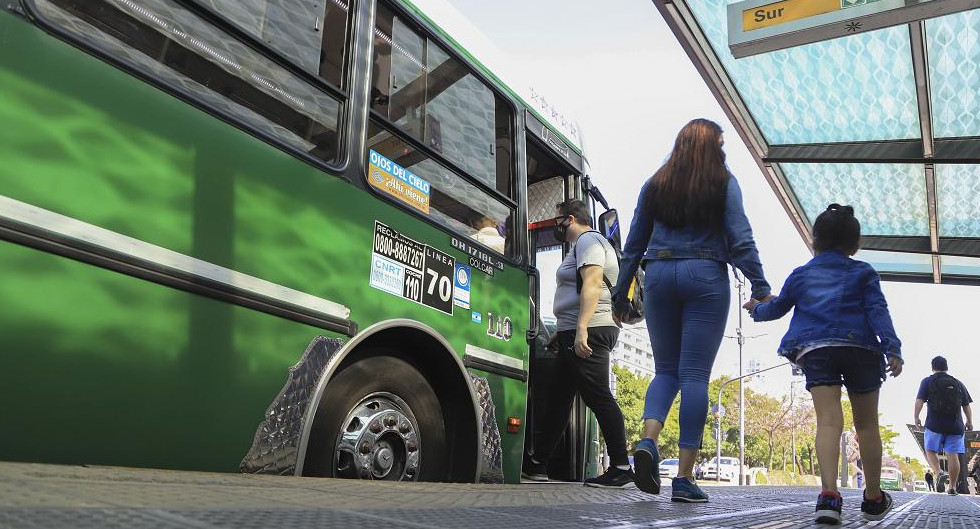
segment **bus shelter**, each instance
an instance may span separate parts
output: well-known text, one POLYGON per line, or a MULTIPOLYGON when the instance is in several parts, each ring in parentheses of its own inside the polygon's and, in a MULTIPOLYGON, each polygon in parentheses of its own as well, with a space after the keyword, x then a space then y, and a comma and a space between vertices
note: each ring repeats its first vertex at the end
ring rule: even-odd
POLYGON ((811 224, 829 203, 853 204, 865 234, 860 258, 872 264, 886 280, 956 284, 980 284, 980 8, 976 0, 652 0, 740 134, 802 238, 811 246, 811 224))
MULTIPOLYGON (((958 490, 961 492, 968 492, 967 464, 980 450, 980 430, 976 430, 966 432, 965 437, 965 453, 960 455, 960 468, 959 485, 958 490)), ((924 429, 911 424, 906 425, 915 439, 925 458, 924 435, 924 429)), ((941 467, 944 471, 948 471, 947 454, 940 454, 939 458, 941 467)), ((945 481, 941 482, 937 479, 937 490, 941 490, 940 485, 944 488, 947 484, 945 481)))

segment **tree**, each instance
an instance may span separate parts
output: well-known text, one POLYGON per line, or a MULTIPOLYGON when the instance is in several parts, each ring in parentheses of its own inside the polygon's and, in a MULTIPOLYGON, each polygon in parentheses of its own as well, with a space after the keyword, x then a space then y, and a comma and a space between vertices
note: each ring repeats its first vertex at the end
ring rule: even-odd
POLYGON ((898 467, 902 472, 906 482, 911 482, 917 479, 924 479, 925 468, 919 460, 915 458, 910 458, 907 464, 904 457, 894 456, 895 461, 898 467))
POLYGON ((750 404, 746 406, 746 430, 751 435, 763 435, 767 444, 767 468, 772 468, 778 437, 782 434, 787 432, 787 418, 792 410, 790 406, 788 396, 778 399, 762 394, 755 394, 750 404))
MULTIPOLYGON (((803 447, 813 442, 816 429, 816 415, 811 401, 799 399, 793 405, 792 410, 787 414, 786 421, 786 426, 790 433, 790 444, 792 444, 792 438, 794 433, 796 438, 796 459, 793 463, 796 472, 800 474, 805 474, 804 456, 803 447)), ((785 434, 781 437, 785 438, 785 434)))
POLYGON ((650 379, 635 374, 627 369, 614 365, 612 370, 616 378, 616 398, 624 417, 626 429, 627 447, 634 447, 642 437, 643 431, 643 418, 645 396, 650 379))
MULTIPOLYGON (((883 453, 891 455, 897 459, 900 457, 894 455, 894 450, 895 440, 899 437, 899 433, 891 429, 891 425, 880 424, 879 420, 879 428, 882 445, 883 453)), ((881 413, 879 413, 879 418, 880 420, 881 413)))

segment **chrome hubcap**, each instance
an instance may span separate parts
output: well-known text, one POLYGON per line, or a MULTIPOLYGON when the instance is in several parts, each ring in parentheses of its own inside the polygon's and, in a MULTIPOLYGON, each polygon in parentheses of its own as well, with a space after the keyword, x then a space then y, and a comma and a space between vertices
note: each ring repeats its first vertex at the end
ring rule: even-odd
POLYGON ((402 481, 414 481, 418 477, 421 458, 421 450, 417 422, 408 405, 397 396, 389 393, 374 393, 364 398, 348 412, 337 440, 335 457, 336 473, 337 477, 402 481))

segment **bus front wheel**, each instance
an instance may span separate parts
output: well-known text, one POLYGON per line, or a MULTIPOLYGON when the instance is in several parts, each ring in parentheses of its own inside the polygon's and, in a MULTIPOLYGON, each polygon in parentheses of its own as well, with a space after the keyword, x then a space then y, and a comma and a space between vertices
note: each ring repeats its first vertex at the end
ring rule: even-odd
POLYGON ((429 382, 413 365, 398 357, 381 354, 362 358, 345 367, 329 381, 321 399, 311 432, 311 443, 307 451, 303 475, 312 476, 400 481, 445 481, 449 480, 445 428, 441 405, 429 382))

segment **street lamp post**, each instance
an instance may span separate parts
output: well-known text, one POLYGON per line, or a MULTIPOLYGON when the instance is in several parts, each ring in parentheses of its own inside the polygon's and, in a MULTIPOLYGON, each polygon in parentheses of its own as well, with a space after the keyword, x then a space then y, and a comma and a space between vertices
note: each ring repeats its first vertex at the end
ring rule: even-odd
MULTIPOLYGON (((778 365, 763 369, 725 381, 719 389, 716 412, 715 410, 716 422, 716 451, 717 455, 715 463, 716 465, 716 481, 720 481, 721 434, 721 418, 723 411, 721 403, 722 394, 725 387, 729 384, 736 381, 742 382, 743 379, 752 376, 781 367, 791 365, 789 362, 778 364, 778 365)), ((740 418, 744 421, 744 410, 740 410, 740 418)))
MULTIPOLYGON (((796 424, 794 419, 793 423, 791 440, 792 438, 792 475, 796 476, 797 449, 795 434, 795 428, 796 424)), ((791 381, 791 399, 790 404, 791 410, 795 410, 796 399, 795 388, 802 381, 791 381)))
POLYGON ((744 424, 745 420, 744 413, 744 377, 759 373, 759 371, 745 375, 743 369, 743 349, 747 338, 754 338, 765 336, 764 334, 748 337, 743 334, 743 316, 741 308, 745 301, 745 278, 736 272, 735 277, 737 285, 738 295, 738 305, 735 310, 738 310, 738 326, 736 330, 736 338, 739 349, 739 377, 736 379, 739 380, 739 485, 746 485, 744 463, 745 455, 744 424))
MULTIPOLYGON (((762 370, 754 371, 746 375, 743 371, 743 349, 746 339, 761 337, 767 334, 746 337, 743 332, 743 316, 741 308, 745 301, 745 279, 736 270, 735 275, 738 293, 738 305, 736 309, 738 313, 738 324, 735 337, 727 336, 725 338, 736 338, 739 348, 739 376, 724 383, 722 388, 730 382, 739 380, 739 485, 746 485, 744 461, 745 456, 744 427, 745 420, 744 413, 744 384, 743 379, 779 366, 762 370)), ((718 444, 716 466, 716 476, 719 472, 717 468, 720 464, 720 415, 717 419, 718 444)), ((718 405, 721 406, 721 391, 719 391, 718 405)), ((790 365, 788 363, 779 365, 790 365)))

